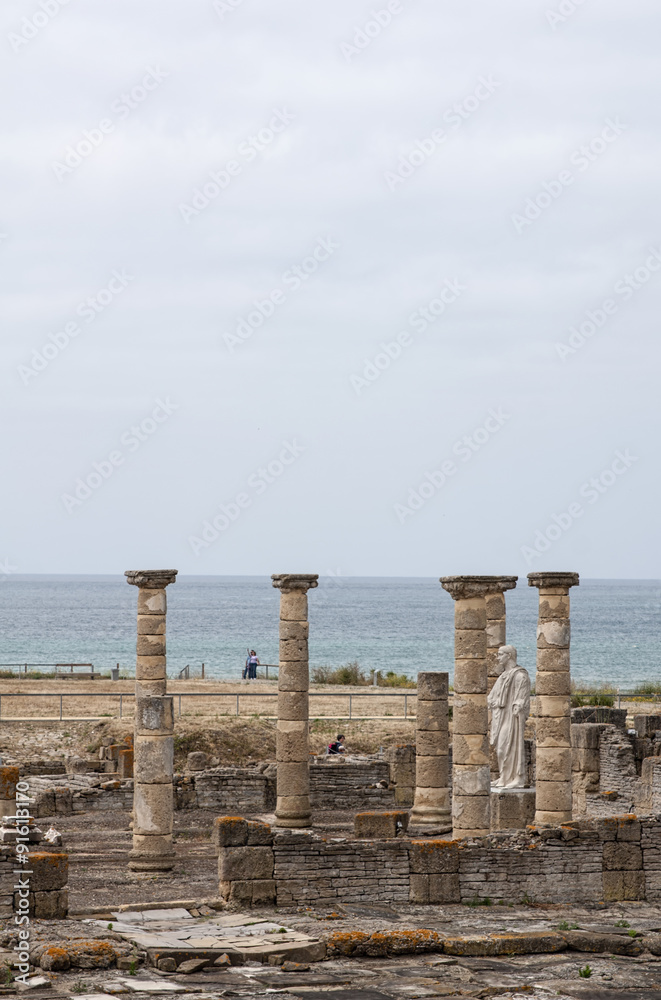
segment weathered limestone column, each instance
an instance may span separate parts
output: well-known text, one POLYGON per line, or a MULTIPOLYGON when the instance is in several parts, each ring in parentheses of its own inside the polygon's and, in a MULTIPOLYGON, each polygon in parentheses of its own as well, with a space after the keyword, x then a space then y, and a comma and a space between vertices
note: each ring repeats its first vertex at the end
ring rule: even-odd
POLYGON ((498 665, 497 656, 499 647, 506 644, 506 610, 505 591, 515 588, 518 580, 518 576, 505 576, 496 578, 494 585, 499 587, 486 595, 487 669, 487 690, 491 691, 502 669, 498 665))
POLYGON ((449 740, 448 715, 448 694, 449 680, 448 673, 436 672, 420 672, 417 679, 416 762, 416 786, 414 803, 410 818, 411 825, 433 824, 441 832, 452 828, 450 805, 448 760, 449 740))
POLYGON ((136 701, 143 695, 161 696, 166 694, 166 615, 167 605, 165 588, 176 581, 177 570, 138 570, 124 572, 129 584, 139 587, 138 601, 136 678, 136 701))
POLYGON ((277 768, 277 791, 276 824, 281 827, 298 828, 312 826, 309 786, 309 672, 308 639, 309 630, 307 596, 308 589, 318 587, 318 575, 292 574, 272 575, 273 586, 281 590, 280 609, 280 635, 277 738, 276 750, 277 768))
POLYGON ((170 871, 175 859, 172 841, 173 815, 173 742, 174 714, 172 696, 147 696, 138 698, 136 705, 133 830, 133 848, 129 856, 129 869, 136 871, 170 871))
POLYGON ((535 725, 536 737, 536 807, 535 822, 539 824, 556 824, 572 820, 572 754, 570 732, 570 611, 569 588, 580 584, 578 573, 536 572, 528 574, 529 586, 539 588, 539 614, 537 634, 537 669, 535 685, 537 712, 535 725))
POLYGON ((486 596, 499 593, 501 577, 491 576, 454 576, 440 579, 443 588, 450 593, 455 602, 455 661, 453 715, 453 803, 452 808, 453 838, 488 836, 490 829, 490 759, 488 742, 486 596))

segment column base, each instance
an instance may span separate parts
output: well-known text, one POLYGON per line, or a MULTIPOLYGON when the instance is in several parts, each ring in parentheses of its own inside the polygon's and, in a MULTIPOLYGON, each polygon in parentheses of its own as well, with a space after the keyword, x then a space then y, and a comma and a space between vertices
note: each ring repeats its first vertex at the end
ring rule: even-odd
POLYGON ((312 815, 308 796, 278 796, 275 814, 276 819, 275 826, 285 828, 303 828, 312 826, 312 815))
POLYGON ((458 840, 466 838, 477 839, 488 837, 491 831, 482 829, 474 830, 467 830, 452 828, 452 840, 458 840))
POLYGON ((157 855, 144 852, 136 852, 132 851, 129 855, 129 859, 128 866, 129 870, 139 872, 170 872, 176 862, 176 857, 174 851, 170 854, 163 854, 157 855))
POLYGON ((438 832, 444 832, 452 829, 452 822, 451 813, 449 808, 435 808, 432 806, 414 806, 410 813, 409 828, 416 826, 433 826, 439 828, 438 832))
POLYGON ((555 826, 572 821, 572 815, 571 811, 536 811, 534 818, 534 825, 550 825, 555 826))

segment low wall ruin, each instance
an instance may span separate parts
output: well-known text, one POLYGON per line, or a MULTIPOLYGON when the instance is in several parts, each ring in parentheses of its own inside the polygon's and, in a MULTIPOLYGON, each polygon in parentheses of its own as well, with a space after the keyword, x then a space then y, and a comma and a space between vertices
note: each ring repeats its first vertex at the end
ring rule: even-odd
POLYGON ((370 840, 322 837, 305 831, 273 832, 267 824, 246 821, 238 816, 217 819, 214 835, 219 854, 220 894, 233 906, 272 902, 281 907, 330 906, 342 902, 367 900, 396 904, 468 903, 488 898, 495 902, 588 903, 639 900, 661 903, 661 817, 623 816, 540 828, 532 827, 514 834, 496 834, 484 839, 463 841, 406 839, 370 840))

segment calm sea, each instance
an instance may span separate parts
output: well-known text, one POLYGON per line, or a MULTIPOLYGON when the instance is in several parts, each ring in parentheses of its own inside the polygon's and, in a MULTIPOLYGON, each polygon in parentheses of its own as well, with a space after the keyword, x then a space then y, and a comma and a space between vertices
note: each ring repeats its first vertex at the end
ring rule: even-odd
MULTIPOLYGON (((309 592, 311 665, 340 665, 356 659, 364 669, 392 670, 414 676, 419 669, 453 670, 453 601, 434 578, 323 578, 317 590, 309 592)), ((91 662, 104 672, 116 664, 133 671, 135 660, 135 624, 137 589, 126 584, 124 577, 26 576, 6 576, 0 585, 0 664, 19 663, 91 662)), ((180 577, 168 590, 167 648, 169 677, 188 664, 197 669, 203 661, 208 676, 239 680, 247 646, 254 647, 263 663, 278 663, 278 594, 267 577, 180 577)), ((645 680, 661 680, 660 630, 661 618, 661 583, 657 581, 583 580, 572 592, 572 672, 575 679, 594 683, 609 681, 625 689, 645 680)), ((519 661, 534 674, 538 592, 521 579, 516 590, 507 593, 508 641, 519 648, 519 661)))

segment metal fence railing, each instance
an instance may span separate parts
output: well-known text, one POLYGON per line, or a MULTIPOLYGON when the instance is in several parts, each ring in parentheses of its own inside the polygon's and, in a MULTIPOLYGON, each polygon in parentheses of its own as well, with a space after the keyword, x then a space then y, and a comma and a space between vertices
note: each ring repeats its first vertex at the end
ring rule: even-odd
MULTIPOLYGON (((347 720, 374 719, 413 720, 416 716, 411 711, 410 700, 417 697, 416 692, 385 692, 379 690, 360 693, 336 692, 310 692, 310 719, 347 720), (362 701, 363 711, 372 699, 399 699, 400 714, 361 714, 360 710, 362 701), (326 702, 330 699, 341 699, 345 703, 340 707, 346 709, 335 714, 316 714, 313 710, 313 700, 322 698, 326 702)), ((260 699, 270 703, 278 697, 277 692, 260 692, 237 691, 233 692, 176 692, 172 695, 177 707, 177 716, 182 717, 182 708, 185 699, 196 699, 198 704, 188 702, 194 707, 205 707, 213 700, 224 699, 229 710, 219 714, 238 716, 244 715, 277 718, 276 714, 269 711, 259 711, 264 707, 254 703, 260 699), (252 707, 247 704, 252 699, 252 707)), ((135 700, 135 692, 91 692, 24 693, 18 692, 0 693, 0 720, 8 720, 19 716, 3 714, 3 704, 7 699, 26 698, 30 699, 45 698, 54 699, 58 708, 58 714, 44 718, 74 721, 77 717, 64 715, 64 699, 77 698, 85 699, 86 706, 90 699, 101 699, 114 705, 117 711, 105 712, 106 716, 124 717, 126 704, 135 700)), ((102 715, 84 717, 98 719, 102 715)))

